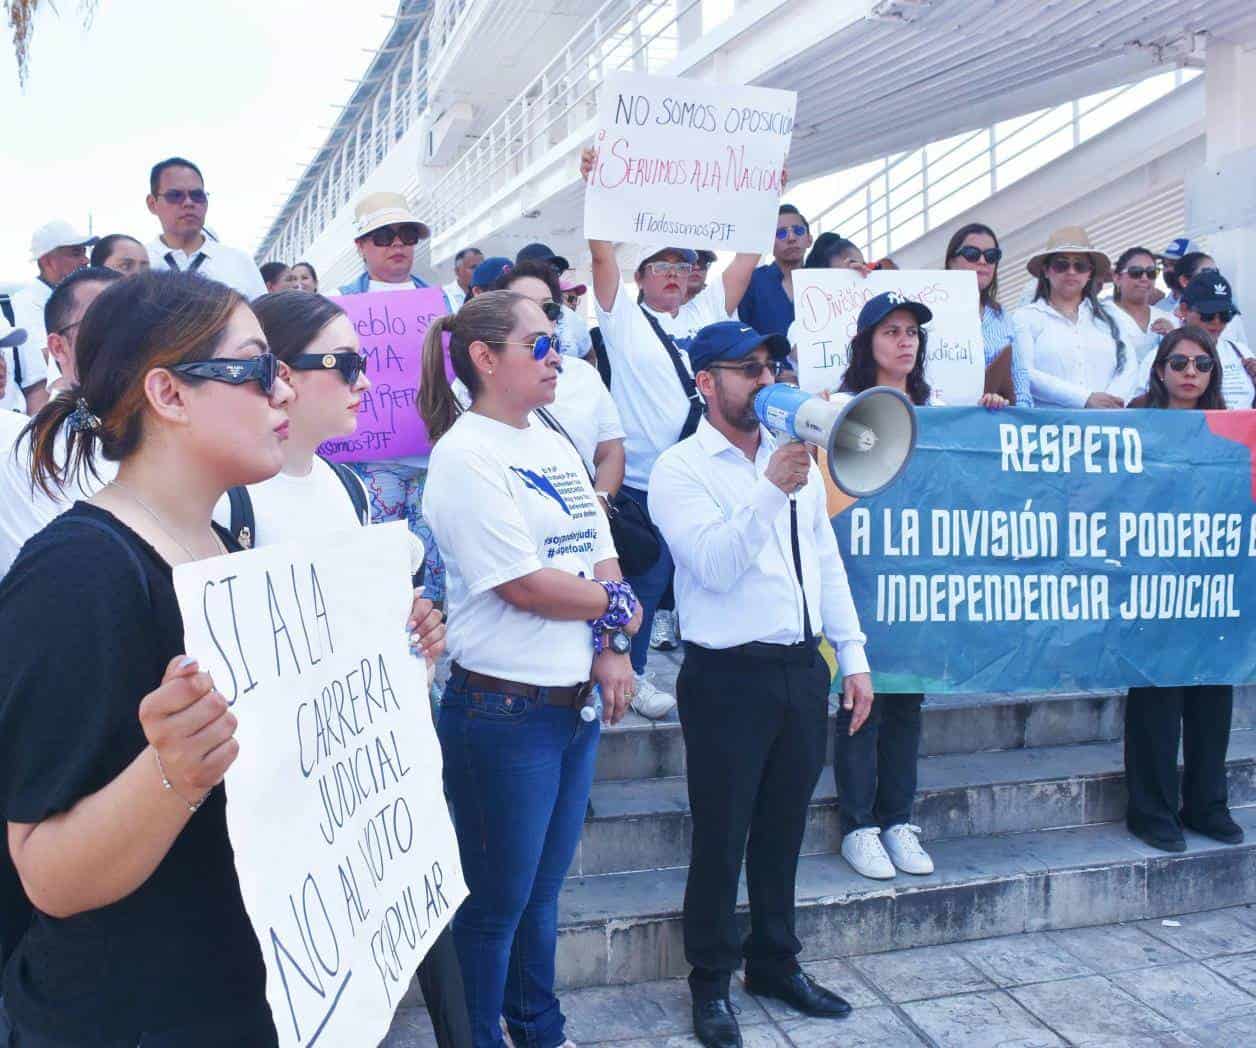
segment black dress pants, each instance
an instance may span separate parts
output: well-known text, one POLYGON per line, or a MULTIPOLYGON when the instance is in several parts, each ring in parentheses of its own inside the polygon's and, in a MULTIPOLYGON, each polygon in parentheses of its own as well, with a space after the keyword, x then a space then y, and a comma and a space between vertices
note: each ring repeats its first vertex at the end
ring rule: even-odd
POLYGON ((692 850, 685 895, 683 923, 686 958, 694 969, 689 981, 696 999, 727 996, 731 974, 745 957, 747 972, 790 974, 799 968, 795 957, 802 947, 795 934, 795 880, 809 803, 824 763, 827 724, 828 666, 815 648, 787 649, 788 657, 758 658, 686 645, 686 655, 676 684, 679 712, 686 749, 688 786, 693 826, 692 850), (735 910, 743 854, 746 862, 751 921, 749 938, 740 942, 735 910))
POLYGON ((835 725, 834 770, 838 797, 840 832, 844 836, 857 829, 872 827, 886 829, 894 825, 910 822, 912 806, 917 786, 917 764, 921 731, 922 694, 878 694, 875 698, 868 719, 854 736, 849 733, 852 713, 839 706, 835 725))
POLYGON ((1228 811, 1226 760, 1233 709, 1233 688, 1226 685, 1159 688, 1130 688, 1125 715, 1125 759, 1128 794, 1127 824, 1134 831, 1156 835, 1180 834, 1184 819, 1199 826, 1228 811), (1184 770, 1179 794, 1178 757, 1179 741, 1182 746, 1184 770))

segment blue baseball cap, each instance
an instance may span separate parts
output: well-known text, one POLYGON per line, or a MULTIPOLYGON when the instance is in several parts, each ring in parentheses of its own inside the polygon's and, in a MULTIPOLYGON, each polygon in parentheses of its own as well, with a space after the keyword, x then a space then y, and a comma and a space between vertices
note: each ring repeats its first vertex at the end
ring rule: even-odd
POLYGON ((1215 270, 1205 270, 1196 274, 1182 292, 1181 301, 1187 308, 1202 314, 1208 313, 1229 312, 1238 315, 1240 311, 1234 303, 1230 283, 1224 276, 1215 270))
POLYGON ((778 334, 761 334, 753 328, 734 320, 728 320, 707 325, 698 331, 687 349, 694 374, 717 361, 743 359, 756 349, 761 347, 766 348, 773 359, 782 360, 788 357, 790 349, 789 343, 785 336, 778 334))
POLYGON ((1185 237, 1172 240, 1161 254, 1159 258, 1175 261, 1179 260, 1188 254, 1195 253, 1202 250, 1198 244, 1185 237))
POLYGON ((672 254, 678 256, 682 261, 692 265, 696 264, 698 260, 698 252, 690 249, 677 247, 663 247, 647 252, 638 262, 635 272, 639 274, 644 270, 645 266, 654 261, 658 260, 665 255, 672 254))
POLYGON ((502 275, 510 271, 515 266, 511 259, 499 256, 493 256, 482 261, 473 271, 470 286, 485 289, 490 289, 502 275))
POLYGON ((928 323, 933 317, 932 312, 924 305, 909 299, 897 292, 889 291, 880 294, 867 301, 860 311, 857 321, 857 332, 861 333, 877 325, 892 312, 899 309, 909 310, 921 325, 928 323))

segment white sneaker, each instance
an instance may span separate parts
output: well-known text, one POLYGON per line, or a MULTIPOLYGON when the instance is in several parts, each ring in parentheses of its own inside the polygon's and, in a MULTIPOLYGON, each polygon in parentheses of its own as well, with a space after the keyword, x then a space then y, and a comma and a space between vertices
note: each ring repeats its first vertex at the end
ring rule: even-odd
POLYGON ((677 629, 676 616, 674 611, 660 609, 655 612, 650 635, 650 648, 657 650, 674 650, 677 646, 677 629))
POLYGON ((883 831, 882 838, 883 846, 894 866, 906 873, 918 875, 926 875, 934 872, 934 863, 929 855, 920 844, 917 835, 921 832, 919 827, 907 824, 896 824, 883 831))
POLYGON ((855 830, 845 836, 842 841, 841 854, 856 872, 865 877, 872 879, 892 879, 895 875, 895 868, 880 840, 880 832, 875 826, 855 830))
POLYGON ((677 705, 676 699, 672 695, 657 688, 646 674, 636 674, 635 679, 635 691, 630 707, 643 716, 655 720, 667 716, 677 705))

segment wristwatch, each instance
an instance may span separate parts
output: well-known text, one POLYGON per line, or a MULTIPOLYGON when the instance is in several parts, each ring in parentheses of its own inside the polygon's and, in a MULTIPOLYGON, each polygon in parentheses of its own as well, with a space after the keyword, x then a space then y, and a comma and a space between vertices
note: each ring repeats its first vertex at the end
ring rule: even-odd
POLYGON ((613 652, 620 655, 629 654, 631 647, 631 641, 627 634, 622 630, 615 630, 607 633, 606 638, 606 647, 613 652))

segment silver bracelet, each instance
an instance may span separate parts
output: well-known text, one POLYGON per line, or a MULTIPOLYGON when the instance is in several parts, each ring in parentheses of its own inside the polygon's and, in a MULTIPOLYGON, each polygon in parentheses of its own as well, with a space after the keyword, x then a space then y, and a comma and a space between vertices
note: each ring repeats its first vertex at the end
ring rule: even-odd
POLYGON ((167 775, 158 752, 154 747, 154 753, 163 788, 172 793, 184 803, 191 814, 195 814, 209 796, 208 792, 194 803, 187 800, 174 787, 167 775))

